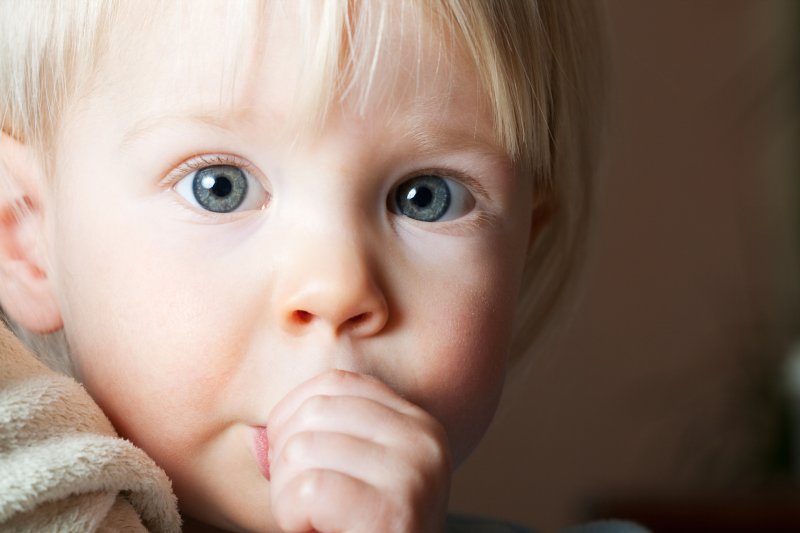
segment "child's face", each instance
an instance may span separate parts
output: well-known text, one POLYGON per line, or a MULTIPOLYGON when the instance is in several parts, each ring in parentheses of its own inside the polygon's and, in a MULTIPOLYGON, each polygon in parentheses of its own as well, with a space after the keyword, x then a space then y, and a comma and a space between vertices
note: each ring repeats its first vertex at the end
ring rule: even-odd
POLYGON ((57 186, 47 202, 49 255, 62 316, 77 366, 86 386, 122 434, 141 446, 169 473, 184 511, 228 527, 269 528, 269 483, 260 471, 255 444, 258 429, 268 425, 272 408, 300 384, 330 369, 342 369, 375 377, 437 419, 445 429, 455 465, 475 447, 492 416, 503 381, 513 311, 529 235, 532 193, 529 181, 518 176, 494 139, 491 119, 466 62, 444 63, 436 39, 427 36, 417 65, 413 38, 389 29, 384 46, 389 47, 373 78, 373 97, 361 115, 352 100, 334 106, 319 133, 301 129, 291 110, 303 45, 290 15, 283 15, 264 41, 264 56, 245 56, 236 67, 232 106, 228 101, 232 71, 217 46, 216 20, 189 20, 178 30, 193 42, 180 61, 169 55, 170 28, 154 27, 135 43, 116 42, 91 91, 66 114, 57 146, 57 186), (195 181, 195 171, 217 165, 195 181))

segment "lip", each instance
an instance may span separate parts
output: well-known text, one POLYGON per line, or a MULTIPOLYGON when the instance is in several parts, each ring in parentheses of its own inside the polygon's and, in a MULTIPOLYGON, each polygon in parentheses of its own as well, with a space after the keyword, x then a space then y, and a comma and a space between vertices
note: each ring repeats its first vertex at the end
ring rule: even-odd
POLYGON ((268 455, 269 449, 269 443, 267 433, 267 428, 264 426, 254 427, 254 434, 253 438, 254 450, 257 462, 262 475, 269 481, 270 479, 270 467, 268 455))

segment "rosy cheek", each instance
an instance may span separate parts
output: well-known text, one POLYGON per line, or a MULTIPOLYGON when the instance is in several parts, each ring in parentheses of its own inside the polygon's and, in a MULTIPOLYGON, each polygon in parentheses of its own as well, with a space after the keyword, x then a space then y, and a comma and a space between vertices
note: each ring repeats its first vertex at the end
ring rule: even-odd
POLYGON ((455 461, 461 462, 481 438, 495 410, 505 375, 508 328, 505 312, 493 312, 495 306, 484 291, 463 291, 448 291, 449 299, 440 293, 435 312, 420 307, 413 314, 427 318, 424 324, 418 321, 415 328, 415 381, 411 393, 412 399, 433 415, 446 427, 455 461))

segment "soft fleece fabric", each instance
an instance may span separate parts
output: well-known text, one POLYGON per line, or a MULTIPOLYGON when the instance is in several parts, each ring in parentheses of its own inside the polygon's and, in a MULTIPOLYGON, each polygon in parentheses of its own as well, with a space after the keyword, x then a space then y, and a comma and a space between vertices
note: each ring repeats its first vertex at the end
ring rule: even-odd
POLYGON ((146 454, 129 442, 118 437, 109 421, 79 383, 46 367, 33 356, 4 325, 0 324, 0 530, 64 532, 85 531, 145 531, 171 533, 180 531, 181 523, 176 500, 167 476, 146 454))

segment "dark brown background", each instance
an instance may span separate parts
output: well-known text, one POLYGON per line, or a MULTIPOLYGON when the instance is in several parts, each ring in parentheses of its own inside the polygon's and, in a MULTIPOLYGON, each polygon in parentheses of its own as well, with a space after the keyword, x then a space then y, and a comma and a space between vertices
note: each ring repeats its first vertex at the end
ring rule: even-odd
POLYGON ((605 164, 597 182, 590 251, 578 296, 568 317, 543 340, 525 375, 516 374, 490 434, 455 478, 452 501, 455 510, 506 517, 548 532, 591 516, 591 503, 666 494, 674 496, 767 491, 789 476, 776 443, 781 444, 780 406, 773 377, 797 332, 800 270, 797 258, 798 159, 797 62, 800 1, 788 0, 612 0, 608 1, 612 67, 612 105, 605 164))

